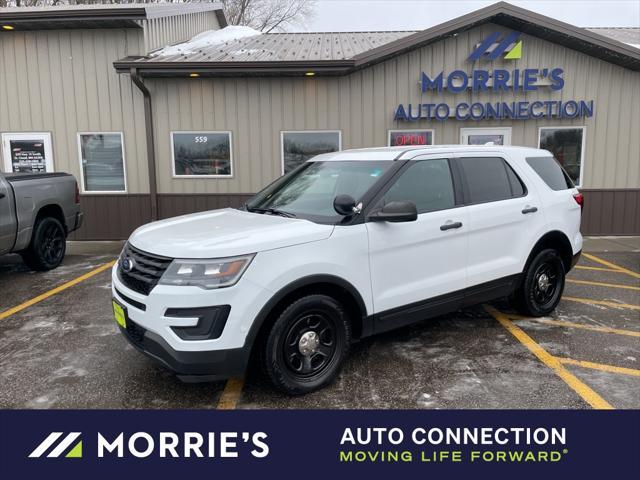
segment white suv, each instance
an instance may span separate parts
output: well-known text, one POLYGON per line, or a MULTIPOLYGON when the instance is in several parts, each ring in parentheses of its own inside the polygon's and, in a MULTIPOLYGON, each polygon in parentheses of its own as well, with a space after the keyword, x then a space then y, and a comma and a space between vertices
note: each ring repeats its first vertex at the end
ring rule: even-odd
POLYGON ((562 168, 547 151, 515 147, 479 146, 436 146, 366 149, 337 152, 316 156, 258 193, 240 209, 224 209, 182 216, 145 225, 132 234, 112 272, 114 313, 124 335, 138 349, 161 362, 186 380, 211 380, 243 374, 252 353, 275 386, 292 395, 317 390, 336 377, 352 341, 478 303, 511 295, 518 308, 528 316, 548 315, 559 303, 566 274, 577 261, 582 247, 580 228, 582 197, 562 168))

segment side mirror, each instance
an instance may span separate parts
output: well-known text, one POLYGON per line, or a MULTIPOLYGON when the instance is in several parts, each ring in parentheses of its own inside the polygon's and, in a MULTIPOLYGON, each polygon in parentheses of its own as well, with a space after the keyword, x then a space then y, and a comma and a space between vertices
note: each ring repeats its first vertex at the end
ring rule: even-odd
POLYGON ((333 207, 336 212, 341 215, 353 215, 356 202, 354 198, 349 195, 345 194, 341 194, 336 196, 333 203, 333 207))
POLYGON ((382 207, 382 208, 371 213, 368 217, 369 221, 382 222, 408 222, 417 220, 417 209, 415 203, 410 201, 393 201, 395 202, 390 202, 382 207))

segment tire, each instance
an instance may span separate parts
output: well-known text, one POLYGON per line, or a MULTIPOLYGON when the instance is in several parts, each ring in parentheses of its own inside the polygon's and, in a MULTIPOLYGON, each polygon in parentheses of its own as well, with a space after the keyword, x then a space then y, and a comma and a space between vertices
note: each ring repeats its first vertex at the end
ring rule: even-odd
POLYGON ((21 254, 25 263, 32 269, 40 271, 45 271, 53 269, 59 266, 65 256, 66 248, 66 233, 61 223, 56 219, 52 217, 45 217, 38 220, 33 231, 31 242, 28 248, 21 254))
POLYGON ((514 295, 515 306, 523 314, 534 317, 541 317, 550 314, 557 306, 561 298, 565 283, 565 271, 564 264, 558 252, 552 249, 545 249, 538 253, 529 264, 526 269, 522 283, 514 295))
POLYGON ((268 333, 263 345, 260 362, 266 376, 277 389, 289 395, 302 395, 319 389, 331 383, 337 376, 348 353, 351 340, 351 329, 349 321, 341 304, 329 296, 318 294, 314 294, 300 298, 289 305, 278 317, 268 333))

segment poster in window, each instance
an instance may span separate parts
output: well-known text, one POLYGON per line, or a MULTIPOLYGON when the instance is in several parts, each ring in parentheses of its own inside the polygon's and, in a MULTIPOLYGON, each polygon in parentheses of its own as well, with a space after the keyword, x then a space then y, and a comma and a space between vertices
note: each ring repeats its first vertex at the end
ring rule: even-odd
POLYGON ((34 173, 46 171, 46 158, 44 142, 40 139, 35 140, 10 140, 9 145, 11 156, 12 172, 34 173))
POLYGON ((338 131, 324 132, 311 131, 307 132, 283 132, 282 142, 283 142, 283 164, 285 174, 291 171, 314 156, 340 150, 340 135, 338 131))
POLYGON ((211 132, 198 132, 194 133, 172 133, 173 145, 174 171, 176 176, 231 176, 231 144, 230 133, 226 132, 215 133, 211 132))
POLYGON ((579 186, 582 154, 583 128, 542 128, 540 134, 540 148, 551 152, 556 159, 563 167, 574 183, 579 186))

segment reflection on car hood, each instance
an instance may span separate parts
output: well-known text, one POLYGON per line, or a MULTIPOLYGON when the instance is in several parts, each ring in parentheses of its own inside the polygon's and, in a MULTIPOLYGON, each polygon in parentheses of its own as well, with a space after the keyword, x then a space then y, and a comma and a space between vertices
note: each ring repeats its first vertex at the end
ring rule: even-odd
POLYGON ((147 252, 173 258, 213 258, 226 257, 251 253, 316 241, 328 238, 333 230, 334 226, 317 224, 307 220, 264 214, 253 213, 227 208, 177 217, 148 224, 137 229, 131 236, 129 240, 133 246, 147 252))

